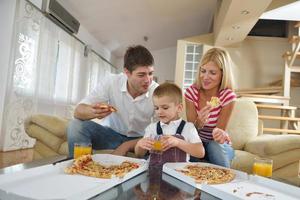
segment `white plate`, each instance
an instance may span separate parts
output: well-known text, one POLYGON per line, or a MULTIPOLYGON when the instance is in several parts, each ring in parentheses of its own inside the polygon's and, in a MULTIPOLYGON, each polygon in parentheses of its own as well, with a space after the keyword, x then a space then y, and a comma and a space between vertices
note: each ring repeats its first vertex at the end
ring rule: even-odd
POLYGON ((103 179, 90 177, 79 175, 69 175, 64 173, 64 168, 71 165, 73 161, 67 161, 53 165, 52 164, 34 168, 25 170, 19 172, 1 175, 0 176, 0 199, 67 199, 87 199, 94 196, 139 174, 148 168, 147 162, 145 160, 107 154, 97 154, 92 156, 94 161, 106 164, 119 164, 126 160, 135 162, 140 164, 139 168, 132 171, 127 174, 122 178, 103 179))
POLYGON ((194 179, 183 174, 174 169, 183 169, 186 165, 191 164, 199 164, 203 166, 211 166, 220 168, 224 168, 219 166, 206 163, 166 163, 163 168, 164 172, 177 178, 216 197, 223 199, 230 200, 289 200, 293 200, 300 199, 300 188, 286 184, 266 178, 258 176, 247 175, 246 173, 240 171, 234 170, 233 171, 236 175, 235 179, 229 183, 208 185, 209 184, 197 184, 194 179))

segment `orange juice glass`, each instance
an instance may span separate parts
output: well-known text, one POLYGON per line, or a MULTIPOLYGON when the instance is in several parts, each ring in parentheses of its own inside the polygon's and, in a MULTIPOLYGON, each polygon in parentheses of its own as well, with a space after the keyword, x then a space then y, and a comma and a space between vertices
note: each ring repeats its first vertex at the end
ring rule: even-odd
POLYGON ((160 136, 158 135, 156 136, 155 136, 153 145, 152 150, 156 152, 161 152, 162 150, 162 144, 160 138, 160 136))
POLYGON ((82 155, 92 154, 92 145, 90 143, 86 144, 82 143, 75 143, 74 146, 74 157, 75 159, 81 156, 82 155))
POLYGON ((155 140, 153 146, 153 150, 157 151, 161 151, 162 149, 162 145, 160 140, 155 140))
POLYGON ((273 160, 266 158, 256 158, 254 159, 253 170, 253 174, 266 177, 270 177, 272 176, 273 160))

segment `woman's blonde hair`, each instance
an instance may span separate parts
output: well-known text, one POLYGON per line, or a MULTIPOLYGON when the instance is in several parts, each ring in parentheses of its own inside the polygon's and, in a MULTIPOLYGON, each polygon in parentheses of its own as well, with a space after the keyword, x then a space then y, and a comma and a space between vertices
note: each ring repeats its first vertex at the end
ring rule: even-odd
POLYGON ((207 51, 203 56, 200 61, 197 74, 196 82, 195 82, 199 90, 202 87, 200 79, 201 67, 209 62, 213 62, 221 69, 222 73, 222 79, 219 90, 224 90, 222 89, 228 88, 232 90, 234 90, 233 82, 232 67, 232 61, 230 57, 230 56, 226 50, 219 48, 212 48, 207 51))

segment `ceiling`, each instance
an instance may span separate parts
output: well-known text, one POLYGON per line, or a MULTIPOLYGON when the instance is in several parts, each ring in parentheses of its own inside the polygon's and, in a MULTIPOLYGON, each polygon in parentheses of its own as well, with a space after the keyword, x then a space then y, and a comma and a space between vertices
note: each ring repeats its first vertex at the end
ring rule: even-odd
POLYGON ((117 57, 122 57, 127 47, 134 44, 140 44, 144 45, 152 51, 176 46, 178 39, 189 37, 196 35, 208 33, 212 31, 212 27, 213 19, 218 0, 100 0, 59 0, 59 3, 73 15, 89 32, 93 36, 117 57))
POLYGON ((296 1, 294 0, 209 0, 84 0, 58 0, 62 5, 66 9, 87 29, 89 33, 108 49, 118 58, 122 57, 127 47, 136 44, 141 44, 153 51, 176 46, 177 40, 204 36, 209 33, 209 39, 212 45, 219 46, 224 46, 229 45, 243 41, 255 24, 265 11, 271 11, 296 1))

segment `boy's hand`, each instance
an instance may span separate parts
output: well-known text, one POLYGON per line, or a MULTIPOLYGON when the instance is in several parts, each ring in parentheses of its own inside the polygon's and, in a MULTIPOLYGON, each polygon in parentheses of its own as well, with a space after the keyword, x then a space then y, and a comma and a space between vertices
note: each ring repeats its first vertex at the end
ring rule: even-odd
POLYGON ((214 141, 218 142, 220 144, 224 144, 225 142, 229 144, 231 144, 231 141, 229 135, 223 130, 219 128, 214 128, 212 134, 214 141))
POLYGON ((170 135, 164 135, 161 137, 162 145, 162 150, 165 151, 169 149, 169 148, 176 147, 178 146, 181 139, 178 138, 170 135))
POLYGON ((136 145, 137 145, 138 148, 141 148, 149 151, 153 148, 154 140, 150 138, 146 137, 148 138, 143 138, 138 141, 136 145))

